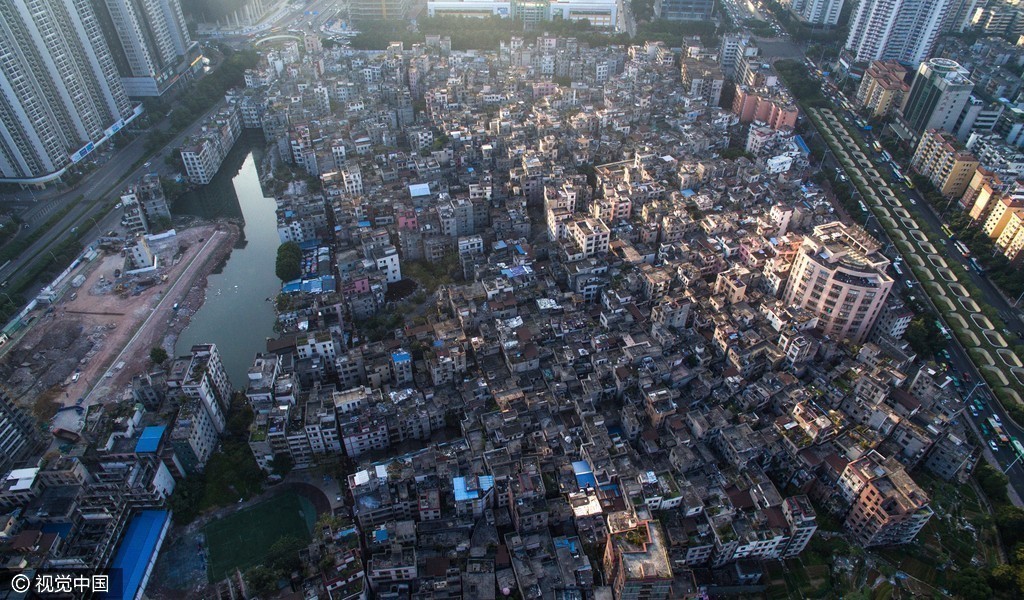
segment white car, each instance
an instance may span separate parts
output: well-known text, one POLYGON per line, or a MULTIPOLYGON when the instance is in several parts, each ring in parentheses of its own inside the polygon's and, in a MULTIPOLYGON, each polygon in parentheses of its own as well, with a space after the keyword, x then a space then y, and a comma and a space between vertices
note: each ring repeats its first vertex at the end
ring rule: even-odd
POLYGON ((998 452, 999 449, 998 446, 994 440, 989 440, 989 445, 993 452, 998 452))

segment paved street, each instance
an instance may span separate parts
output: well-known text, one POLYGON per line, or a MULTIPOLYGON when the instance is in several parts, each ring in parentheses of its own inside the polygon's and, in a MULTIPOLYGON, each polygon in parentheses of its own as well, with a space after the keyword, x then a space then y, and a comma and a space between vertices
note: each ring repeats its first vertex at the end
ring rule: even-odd
MULTIPOLYGON (((827 154, 823 167, 827 173, 838 166, 849 179, 865 190, 861 200, 870 207, 874 218, 884 227, 883 241, 888 241, 904 260, 903 286, 923 291, 926 285, 930 292, 918 294, 950 325, 965 328, 977 343, 971 345, 986 356, 999 355, 1000 346, 998 339, 985 334, 978 336, 960 313, 967 312, 972 321, 983 319, 966 290, 956 283, 956 276, 948 270, 946 260, 963 260, 962 256, 951 254, 937 226, 920 227, 903 202, 893 191, 874 164, 857 146, 846 127, 842 126, 833 111, 821 110, 810 116, 820 133, 835 151, 827 154), (917 265, 929 278, 922 283, 908 266, 917 265)), ((983 380, 978 368, 960 341, 955 337, 948 345, 950 375, 962 381, 960 391, 967 404, 979 404, 982 408, 976 417, 966 410, 961 414, 983 442, 982 452, 986 459, 1005 471, 1010 480, 1012 500, 1019 505, 1024 494, 1024 471, 1014 451, 1009 445, 996 442, 994 450, 987 441, 995 438, 988 419, 994 415, 1011 439, 1024 439, 1024 430, 1012 421, 999 403, 990 395, 987 385, 976 385, 983 380)), ((1012 377, 1012 370, 994 360, 983 366, 1012 377)), ((937 218, 932 211, 917 211, 926 221, 937 218)), ((924 203, 915 198, 911 207, 921 207, 924 203)))
MULTIPOLYGON (((126 182, 133 181, 148 171, 163 167, 165 158, 191 134, 195 126, 188 128, 173 139, 162 149, 156 153, 143 165, 134 169, 130 168, 144 152, 146 135, 140 135, 130 143, 112 154, 108 161, 86 177, 77 188, 60 192, 48 190, 42 193, 50 196, 26 209, 24 218, 29 225, 29 231, 42 225, 50 215, 69 204, 73 205, 72 209, 19 256, 0 269, 0 282, 9 281, 23 268, 40 256, 45 256, 52 246, 65 237, 67 231, 82 226, 89 226, 84 239, 89 240, 116 226, 120 220, 119 209, 108 210, 104 209, 105 202, 93 206, 93 201, 99 198, 110 201, 119 190, 113 187, 124 177, 126 182)), ((219 107, 218 104, 196 121, 200 123, 219 107)), ((23 202, 24 191, 17 196, 23 202)), ((159 127, 167 125, 165 120, 159 127)))

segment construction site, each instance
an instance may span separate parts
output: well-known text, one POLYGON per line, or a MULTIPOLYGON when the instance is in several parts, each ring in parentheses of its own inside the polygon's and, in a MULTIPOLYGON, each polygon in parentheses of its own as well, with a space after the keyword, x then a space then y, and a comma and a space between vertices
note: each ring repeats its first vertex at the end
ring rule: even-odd
POLYGON ((54 430, 81 431, 86 407, 132 400, 131 383, 133 376, 153 368, 150 358, 151 348, 162 347, 171 355, 174 341, 204 300, 207 276, 227 260, 240 232, 233 224, 199 225, 148 242, 154 265, 148 269, 131 271, 131 258, 114 244, 78 266, 50 291, 49 303, 40 303, 29 316, 20 338, 5 345, 0 360, 0 378, 11 397, 54 430))

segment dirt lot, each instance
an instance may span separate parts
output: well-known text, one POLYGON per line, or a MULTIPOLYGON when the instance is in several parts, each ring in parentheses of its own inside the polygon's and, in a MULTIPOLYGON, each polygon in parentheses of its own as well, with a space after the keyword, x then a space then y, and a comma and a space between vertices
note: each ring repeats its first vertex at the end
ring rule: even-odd
POLYGON ((35 322, 25 337, 0 360, 0 376, 11 394, 23 404, 32 407, 37 417, 46 420, 62 405, 71 406, 81 397, 85 405, 117 401, 129 395, 132 376, 149 368, 149 350, 176 336, 188 324, 188 318, 202 304, 207 274, 224 263, 239 235, 235 225, 203 225, 178 232, 176 237, 152 243, 151 248, 160 258, 160 267, 152 274, 114 279, 114 270, 124 268, 124 258, 117 254, 105 254, 77 272, 86 275, 86 280, 79 288, 69 288, 61 300, 35 322), (137 284, 148 279, 155 283, 141 291, 137 284))

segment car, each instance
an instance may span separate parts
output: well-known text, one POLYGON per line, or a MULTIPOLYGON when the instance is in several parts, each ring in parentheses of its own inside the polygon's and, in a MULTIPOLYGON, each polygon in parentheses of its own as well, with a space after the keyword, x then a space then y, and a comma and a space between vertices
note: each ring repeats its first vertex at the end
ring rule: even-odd
POLYGON ((905 280, 905 284, 907 288, 913 288, 914 284, 915 283, 911 280, 905 280))
POLYGON ((916 201, 912 198, 908 198, 911 205, 916 205, 916 201))
POLYGON ((1001 425, 1001 421, 1000 417, 997 414, 993 414, 991 418, 996 424, 1001 425))
POLYGON ((152 163, 151 161, 147 161, 144 165, 143 164, 144 168, 148 168, 150 167, 152 163))
POLYGON ((970 407, 969 405, 969 411, 973 417, 977 417, 979 416, 979 412, 975 406, 971 405, 970 407))
POLYGON ((998 452, 999 449, 998 446, 994 440, 989 440, 989 445, 993 452, 998 452))
POLYGON ((981 431, 983 435, 987 436, 989 433, 988 427, 983 423, 980 426, 981 431))

